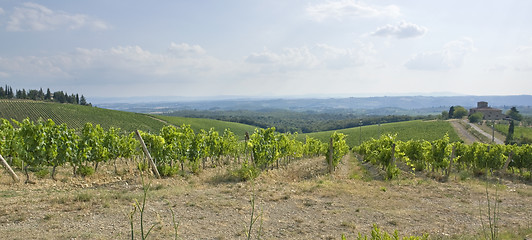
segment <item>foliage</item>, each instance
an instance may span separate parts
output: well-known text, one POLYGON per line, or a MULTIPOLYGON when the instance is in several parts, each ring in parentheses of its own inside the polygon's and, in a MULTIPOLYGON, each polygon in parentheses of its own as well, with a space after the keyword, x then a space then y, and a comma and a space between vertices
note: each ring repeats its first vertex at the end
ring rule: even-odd
POLYGON ((344 156, 348 153, 349 149, 345 141, 346 136, 344 134, 335 132, 330 137, 332 145, 332 149, 328 148, 326 156, 327 157, 327 161, 332 163, 332 165, 333 171, 339 163, 343 156, 344 156), (331 155, 330 150, 333 150, 332 154, 331 155), (328 159, 331 157, 332 157, 332 159, 328 159))
POLYGON ((382 135, 380 139, 374 139, 365 142, 358 147, 353 149, 358 153, 364 155, 364 161, 373 163, 381 167, 387 173, 386 176, 387 179, 392 179, 398 176, 399 171, 395 162, 396 157, 397 157, 402 153, 398 149, 397 141, 396 139, 397 135, 382 135))
POLYGON ((445 136, 432 142, 420 140, 397 141, 394 136, 384 136, 377 140, 373 139, 365 142, 361 145, 353 148, 354 151, 364 156, 364 161, 373 163, 382 167, 387 173, 387 177, 391 178, 395 176, 393 170, 395 165, 391 164, 394 158, 399 159, 409 166, 416 170, 429 169, 433 171, 441 171, 446 174, 452 158, 454 166, 460 170, 468 169, 476 173, 481 173, 487 169, 494 171, 503 169, 504 164, 513 152, 512 160, 509 164, 510 168, 518 169, 523 176, 532 170, 532 145, 502 145, 478 143, 468 145, 458 142, 451 143, 449 138, 446 134, 445 136), (396 147, 394 155, 391 154, 394 143, 396 147), (451 155, 454 146, 455 152, 453 159, 451 155))
POLYGON ((517 121, 521 121, 523 118, 523 117, 519 112, 516 107, 512 107, 511 109, 506 112, 506 116, 507 115, 512 119, 517 121))
POLYGON ((453 109, 452 113, 450 109, 449 114, 449 118, 453 118, 458 119, 464 118, 463 117, 468 115, 468 112, 464 107, 460 106, 454 106, 450 108, 453 109))
MULTIPOLYGON (((244 110, 232 111, 215 111, 207 110, 203 111, 195 110, 183 110, 166 113, 164 114, 170 116, 196 118, 200 121, 207 121, 201 118, 213 119, 249 125, 261 128, 269 128, 275 126, 276 130, 283 133, 307 133, 325 131, 331 131, 348 128, 357 127, 361 121, 363 126, 380 124, 381 123, 387 123, 407 121, 418 119, 425 119, 428 117, 418 116, 412 116, 393 114, 382 114, 382 116, 369 116, 365 114, 357 114, 337 112, 335 113, 311 112, 303 112, 273 109, 259 111, 248 111, 244 110)), ((201 126, 208 130, 209 126, 201 126)), ((166 119, 164 116, 160 118, 166 119)), ((235 128, 235 133, 238 133, 235 128)))
POLYGON ((468 117, 468 118, 471 123, 478 123, 482 121, 484 117, 484 116, 481 112, 477 112, 472 114, 468 117))
MULTIPOLYGON (((450 122, 446 121, 425 121, 417 120, 415 121, 401 122, 367 126, 338 130, 337 133, 342 133, 346 135, 346 142, 350 148, 359 144, 359 139, 362 142, 374 139, 379 139, 381 135, 392 134, 397 134, 397 140, 406 141, 413 139, 416 140, 423 140, 432 141, 438 139, 448 132, 450 141, 459 141, 460 139, 453 128, 450 122)), ((319 140, 323 142, 328 142, 330 135, 335 131, 325 131, 325 132, 302 134, 298 136, 299 140, 302 141, 308 136, 319 140)))

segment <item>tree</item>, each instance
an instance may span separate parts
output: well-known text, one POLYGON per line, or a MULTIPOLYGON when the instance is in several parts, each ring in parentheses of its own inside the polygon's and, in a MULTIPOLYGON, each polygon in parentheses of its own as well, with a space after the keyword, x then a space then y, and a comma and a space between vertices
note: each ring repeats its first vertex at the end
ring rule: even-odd
POLYGON ((513 143, 513 137, 515 125, 514 127, 514 122, 515 121, 511 120, 509 126, 508 133, 506 137, 505 144, 508 145, 513 143))
POLYGON ((79 102, 80 105, 87 105, 87 102, 84 96, 82 94, 79 102))
POLYGON ((452 115, 449 112, 449 117, 455 118, 458 119, 464 118, 463 117, 468 115, 468 112, 464 107, 460 106, 454 106, 454 111, 452 115))
POLYGON ((478 123, 483 120, 484 115, 482 113, 478 112, 475 113, 469 116, 469 118, 468 118, 471 123, 478 123))
POLYGON ((443 112, 442 110, 441 116, 442 120, 446 120, 449 119, 449 112, 444 110, 443 112))
POLYGON ((48 87, 46 95, 44 96, 44 100, 51 100, 52 99, 52 95, 50 90, 48 87))
POLYGON ((455 108, 454 106, 451 106, 448 113, 448 118, 453 118, 454 114, 455 108))
POLYGON ((516 108, 515 106, 513 107, 509 110, 508 110, 506 114, 511 118, 514 120, 519 121, 521 121, 523 117, 522 116, 516 108))

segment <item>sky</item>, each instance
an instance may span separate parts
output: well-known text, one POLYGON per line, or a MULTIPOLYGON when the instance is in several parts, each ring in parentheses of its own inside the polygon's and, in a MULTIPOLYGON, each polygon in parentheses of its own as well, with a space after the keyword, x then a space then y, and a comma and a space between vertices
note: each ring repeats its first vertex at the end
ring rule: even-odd
POLYGON ((211 0, 189 1, 174 0, 140 1, 131 0, 39 1, 0 0, 0 85, 8 84, 16 89, 32 89, 45 88, 83 94, 88 97, 178 96, 185 97, 245 96, 252 97, 323 96, 447 95, 454 94, 479 95, 505 95, 532 94, 532 1, 514 0, 455 0, 435 1, 404 0, 398 1, 378 0, 289 0, 211 0))

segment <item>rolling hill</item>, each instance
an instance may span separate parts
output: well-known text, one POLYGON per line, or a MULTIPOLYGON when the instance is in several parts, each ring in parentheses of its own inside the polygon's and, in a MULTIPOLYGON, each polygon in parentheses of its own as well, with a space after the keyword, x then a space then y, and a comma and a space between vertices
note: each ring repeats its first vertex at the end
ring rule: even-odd
POLYGON ((39 118, 46 119, 51 119, 57 124, 65 123, 72 128, 82 128, 88 122, 95 124, 99 124, 105 129, 112 127, 117 127, 129 132, 130 131, 140 130, 152 132, 158 132, 164 125, 171 124, 178 126, 184 124, 190 124, 193 129, 198 132, 200 128, 208 129, 212 127, 221 132, 226 128, 230 128, 239 137, 243 138, 245 131, 253 132, 255 127, 247 125, 213 120, 187 118, 167 117, 128 112, 78 105, 26 100, 0 100, 0 118, 11 119, 21 121, 26 118, 36 122, 39 118))
MULTIPOLYGON (((239 139, 243 139, 245 132, 253 133, 256 127, 251 125, 208 119, 190 118, 143 114, 76 105, 26 100, 0 100, 0 118, 11 119, 21 121, 25 118, 35 121, 39 119, 51 119, 58 124, 66 123, 70 128, 82 128, 87 121, 95 124, 99 124, 105 129, 112 127, 117 127, 127 131, 139 130, 157 132, 164 126, 168 124, 179 126, 183 124, 189 124, 195 132, 204 129, 214 128, 221 133, 227 128, 236 134, 239 139)), ((350 147, 358 144, 360 140, 363 141, 378 137, 382 134, 398 134, 398 140, 423 139, 431 141, 440 138, 448 132, 451 141, 460 141, 459 137, 449 123, 445 121, 425 121, 417 120, 412 121, 374 125, 337 130, 347 135, 347 142, 350 147)), ((306 135, 325 141, 327 141, 329 137, 334 131, 325 131, 298 135, 299 140, 304 140, 306 135)))
MULTIPOLYGON (((424 140, 431 141, 442 138, 447 133, 449 136, 451 141, 460 141, 459 137, 449 122, 445 121, 428 121, 416 120, 412 121, 389 123, 378 125, 374 125, 351 128, 341 130, 337 130, 337 132, 347 134, 346 142, 351 147, 358 145, 360 141, 364 142, 373 138, 377 139, 383 134, 397 134, 397 140, 407 141, 412 139, 417 140, 424 140)), ((306 135, 320 140, 326 142, 330 136, 335 131, 326 131, 316 133, 302 134, 297 137, 301 140, 304 140, 306 135)))

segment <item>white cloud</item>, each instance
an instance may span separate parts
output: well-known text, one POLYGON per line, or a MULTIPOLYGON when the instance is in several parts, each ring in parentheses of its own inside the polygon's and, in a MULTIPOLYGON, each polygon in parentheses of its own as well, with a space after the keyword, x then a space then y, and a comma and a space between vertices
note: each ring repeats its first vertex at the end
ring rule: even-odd
POLYGON ((261 65, 269 71, 284 71, 293 70, 295 71, 305 69, 305 70, 316 69, 341 69, 355 66, 359 66, 368 62, 372 55, 374 54, 373 45, 366 45, 359 43, 359 48, 339 48, 324 44, 317 44, 311 47, 291 48, 283 49, 282 52, 278 53, 265 49, 261 52, 257 53, 253 53, 246 58, 246 62, 261 65))
POLYGON ((94 49, 78 48, 74 52, 47 56, 32 56, 5 58, 0 57, 0 71, 11 76, 15 76, 42 79, 66 79, 78 79, 94 77, 91 81, 104 82, 111 79, 115 82, 132 81, 141 81, 153 77, 169 79, 186 76, 194 76, 201 77, 209 74, 213 75, 229 71, 229 67, 225 66, 223 62, 207 55, 199 45, 178 44, 171 44, 169 49, 181 49, 200 53, 192 57, 177 56, 171 52, 162 54, 150 52, 138 46, 120 46, 108 49, 94 49))
POLYGON ((470 53, 475 50, 472 39, 468 38, 464 38, 460 40, 452 41, 444 45, 443 49, 440 51, 421 53, 414 56, 406 62, 405 66, 409 69, 418 70, 425 70, 434 71, 447 70, 461 67, 465 57, 470 53))
POLYGON ((202 55, 206 54, 206 52, 201 46, 197 45, 190 45, 186 43, 182 43, 178 44, 172 42, 170 46, 167 51, 172 54, 181 57, 186 57, 202 55))
POLYGON ((385 26, 379 28, 375 31, 369 34, 372 36, 388 37, 391 36, 398 38, 409 38, 418 37, 424 35, 427 31, 426 27, 421 26, 403 21, 396 25, 391 25, 389 24, 385 26))
POLYGON ((330 1, 326 3, 313 5, 308 6, 306 10, 308 15, 315 21, 322 21, 328 18, 333 18, 339 20, 346 17, 363 17, 367 18, 376 17, 397 17, 401 15, 399 7, 392 5, 384 6, 386 7, 368 5, 362 2, 351 0, 342 0, 340 1, 330 1))
POLYGON ((4 11, 1 7, 0 10, 0 15, 4 14, 4 11))
POLYGON ((289 48, 283 49, 282 53, 276 53, 269 51, 271 50, 265 49, 259 53, 253 53, 246 58, 246 62, 250 63, 263 64, 270 64, 274 65, 278 67, 283 71, 291 69, 314 68, 318 63, 318 61, 314 55, 310 51, 309 47, 303 47, 301 48, 289 48))
POLYGON ((34 3, 24 3, 19 7, 15 7, 13 13, 11 14, 7 23, 7 31, 46 31, 55 30, 60 28, 73 29, 79 29, 84 27, 88 27, 95 30, 104 30, 110 28, 107 24, 101 20, 93 18, 89 16, 81 14, 71 14, 61 11, 54 11, 42 5, 34 3))

